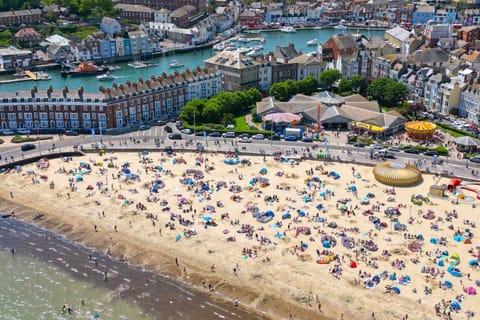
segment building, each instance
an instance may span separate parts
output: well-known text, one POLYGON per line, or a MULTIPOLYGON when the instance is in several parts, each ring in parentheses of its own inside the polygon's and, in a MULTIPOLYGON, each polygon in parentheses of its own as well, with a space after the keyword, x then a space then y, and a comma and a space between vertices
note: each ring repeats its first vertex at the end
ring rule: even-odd
POLYGON ((129 38, 130 40, 131 54, 133 55, 137 55, 141 58, 140 56, 143 54, 152 52, 149 43, 149 39, 148 35, 144 32, 140 30, 136 30, 138 31, 132 31, 128 33, 129 38))
POLYGON ((426 24, 430 21, 434 21, 435 17, 435 8, 434 6, 422 5, 418 5, 415 9, 412 15, 412 23, 415 24, 426 24))
POLYGON ((314 53, 303 54, 294 58, 290 60, 290 63, 296 64, 298 68, 297 76, 296 80, 300 80, 310 76, 312 76, 316 79, 318 79, 321 72, 325 71, 327 66, 326 62, 322 61, 320 52, 312 52, 314 53))
POLYGON ((28 25, 32 25, 40 23, 42 20, 42 11, 39 9, 30 9, 28 10, 16 10, 4 11, 0 12, 0 25, 10 26, 13 25, 19 25, 23 24, 28 25))
POLYGON ((155 17, 157 12, 157 10, 146 6, 140 5, 126 4, 120 3, 115 5, 115 9, 120 10, 120 17, 121 17, 130 21, 138 24, 153 21, 155 21, 155 17))
POLYGON ((325 128, 333 129, 342 128, 347 129, 352 129, 352 123, 356 123, 360 122, 369 125, 373 125, 382 128, 385 135, 389 135, 404 129, 406 119, 396 112, 391 112, 385 113, 381 112, 377 102, 369 100, 362 96, 357 94, 345 97, 338 96, 325 91, 317 95, 309 96, 298 94, 294 96, 287 102, 280 102, 271 97, 267 97, 256 103, 257 113, 260 117, 272 113, 293 113, 302 115, 302 124, 316 124, 318 120, 325 128))
POLYGON ((453 78, 447 83, 442 83, 440 87, 441 87, 442 97, 440 109, 440 113, 444 115, 453 114, 459 114, 460 99, 461 93, 468 85, 461 82, 454 78, 453 78))
POLYGON ((155 13, 155 19, 154 21, 158 23, 168 23, 172 20, 170 20, 170 15, 171 11, 167 9, 163 8, 162 8, 155 13))
POLYGON ((457 10, 455 6, 444 6, 444 8, 442 9, 438 9, 435 14, 435 22, 441 24, 453 24, 456 22, 457 16, 457 10))
POLYGON ((163 0, 121 0, 120 3, 129 4, 140 5, 152 8, 159 10, 160 9, 165 8, 169 10, 175 10, 183 6, 190 5, 194 7, 199 11, 206 8, 206 0, 179 0, 175 1, 163 0))
POLYGON ((198 9, 191 5, 187 5, 177 9, 172 12, 171 12, 170 16, 171 22, 175 24, 177 26, 182 28, 191 25, 195 21, 199 19, 204 14, 200 13, 200 16, 197 16, 198 9))
POLYGON ((12 46, 7 48, 0 48, 0 70, 13 71, 20 68, 21 69, 28 68, 32 64, 33 58, 32 52, 29 50, 22 50, 12 46))
POLYGON ((100 25, 100 30, 107 34, 107 35, 112 36, 116 34, 120 34, 121 32, 121 26, 119 22, 116 19, 108 17, 104 17, 100 25))
POLYGON ((478 126, 480 125, 480 88, 470 88, 461 92, 459 108, 459 117, 467 118, 469 122, 474 124, 478 126))
POLYGON ((109 130, 160 118, 179 113, 183 105, 191 98, 208 98, 220 92, 222 77, 220 73, 203 68, 199 68, 183 73, 175 73, 167 76, 165 73, 157 77, 153 76, 147 80, 140 79, 136 82, 128 82, 118 85, 114 83, 108 89, 100 85, 98 93, 85 93, 82 87, 77 90, 70 90, 67 86, 61 90, 48 89, 40 91, 35 87, 29 91, 19 91, 11 93, 3 93, 0 102, 0 128, 14 130, 21 128, 43 131, 74 129, 89 132, 92 128, 109 130))
POLYGON ((30 47, 40 43, 42 39, 42 36, 34 29, 29 27, 27 28, 23 28, 18 31, 14 36, 18 44, 19 44, 30 47))
POLYGON ((218 71, 223 75, 223 90, 232 92, 244 90, 252 88, 258 88, 259 78, 259 63, 252 59, 238 52, 223 51, 205 60, 205 67, 211 69, 218 71))
POLYGON ((459 30, 458 31, 457 35, 459 40, 463 40, 467 43, 469 47, 474 48, 475 46, 475 41, 480 39, 480 26, 471 26, 467 27, 463 27, 459 30))

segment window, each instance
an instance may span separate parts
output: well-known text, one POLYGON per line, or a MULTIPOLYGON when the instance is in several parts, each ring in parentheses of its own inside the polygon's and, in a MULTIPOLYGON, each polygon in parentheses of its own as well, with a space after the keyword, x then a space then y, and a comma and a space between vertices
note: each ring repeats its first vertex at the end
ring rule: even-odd
POLYGON ((16 120, 16 114, 14 113, 8 113, 8 120, 16 120))
POLYGON ((63 114, 60 112, 56 112, 55 114, 55 118, 58 119, 62 119, 63 118, 63 114))

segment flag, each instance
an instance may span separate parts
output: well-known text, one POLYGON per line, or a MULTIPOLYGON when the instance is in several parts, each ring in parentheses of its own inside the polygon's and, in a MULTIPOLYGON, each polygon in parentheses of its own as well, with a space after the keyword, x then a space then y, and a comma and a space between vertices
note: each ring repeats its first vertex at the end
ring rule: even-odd
POLYGON ((92 127, 91 129, 91 133, 92 137, 95 137, 95 131, 92 127))

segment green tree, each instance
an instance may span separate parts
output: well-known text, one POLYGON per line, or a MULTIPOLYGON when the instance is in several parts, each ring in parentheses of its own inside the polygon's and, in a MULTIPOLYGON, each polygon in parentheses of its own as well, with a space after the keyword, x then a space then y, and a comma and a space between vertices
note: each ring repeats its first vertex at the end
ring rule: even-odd
POLYGON ((297 93, 305 94, 306 95, 310 95, 317 91, 318 87, 318 81, 313 76, 309 76, 297 82, 297 93))
POLYGON ((319 78, 321 82, 325 84, 326 84, 330 89, 333 84, 334 83, 341 78, 341 72, 335 69, 331 69, 333 70, 326 70, 320 73, 319 78))
POLYGON ((374 80, 368 85, 367 90, 368 95, 379 102, 382 106, 384 103, 384 96, 386 88, 389 83, 394 82, 391 79, 383 77, 384 78, 378 78, 374 80))
POLYGON ((360 75, 354 75, 349 79, 351 82, 351 91, 358 93, 362 95, 365 95, 367 86, 366 80, 364 76, 360 75))
POLYGON ((252 88, 247 90, 247 94, 249 95, 251 100, 251 104, 255 104, 257 102, 261 101, 263 97, 261 93, 258 89, 252 88))
POLYGON ((347 92, 351 92, 352 90, 352 81, 348 79, 342 79, 339 83, 338 89, 340 94, 347 92))
POLYGON ((221 123, 225 126, 227 126, 229 124, 235 124, 235 118, 233 114, 229 113, 225 113, 222 118, 221 123))
POLYGON ((290 98, 288 88, 286 84, 282 82, 278 82, 271 85, 269 92, 269 95, 280 101, 286 101, 290 98))
POLYGON ((205 108, 206 102, 205 100, 197 99, 193 99, 193 100, 189 102, 184 106, 183 106, 182 110, 179 115, 182 120, 185 121, 191 125, 195 124, 194 123, 194 117, 196 123, 202 123, 202 117, 203 109, 205 108))
POLYGON ((202 112, 202 118, 205 123, 219 123, 221 118, 220 106, 219 105, 215 100, 208 100, 202 112))
POLYGON ((392 80, 391 82, 387 84, 384 96, 384 100, 387 105, 390 106, 397 106, 403 101, 407 98, 409 93, 406 85, 402 83, 396 82, 392 80))
POLYGON ((298 90, 297 89, 298 86, 297 85, 298 81, 293 80, 289 79, 291 80, 287 80, 284 82, 288 90, 288 99, 294 95, 297 94, 298 90))

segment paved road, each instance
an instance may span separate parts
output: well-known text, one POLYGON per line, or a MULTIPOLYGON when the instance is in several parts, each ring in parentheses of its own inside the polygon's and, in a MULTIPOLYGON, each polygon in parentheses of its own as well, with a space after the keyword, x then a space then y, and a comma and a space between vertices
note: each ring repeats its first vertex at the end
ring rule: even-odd
MULTIPOLYGON (((0 153, 2 157, 0 164, 5 164, 12 160, 17 160, 55 152, 63 152, 72 151, 74 146, 81 146, 86 149, 90 149, 96 145, 105 144, 108 149, 133 149, 137 150, 161 148, 168 146, 175 148, 195 150, 197 144, 210 151, 231 152, 237 151, 270 155, 277 152, 294 154, 299 157, 303 156, 314 155, 319 151, 326 152, 335 159, 342 161, 370 163, 381 161, 370 159, 369 149, 354 147, 350 145, 342 145, 340 140, 334 141, 326 149, 324 143, 313 143, 260 140, 254 140, 250 143, 241 143, 235 139, 207 137, 182 134, 182 140, 170 140, 164 126, 154 126, 147 130, 141 131, 136 131, 116 136, 99 136, 81 135, 67 139, 54 141, 55 149, 51 141, 41 141, 35 143, 36 149, 30 151, 22 152, 19 145, 0 147, 0 153)), ((395 161, 403 163, 407 162, 414 163, 418 161, 422 162, 421 169, 444 174, 448 174, 473 179, 480 180, 479 176, 472 176, 472 171, 480 170, 480 164, 440 156, 444 163, 440 165, 432 165, 432 157, 416 154, 409 154, 397 151, 395 161)), ((169 124, 174 133, 181 133, 173 124, 169 124)))

